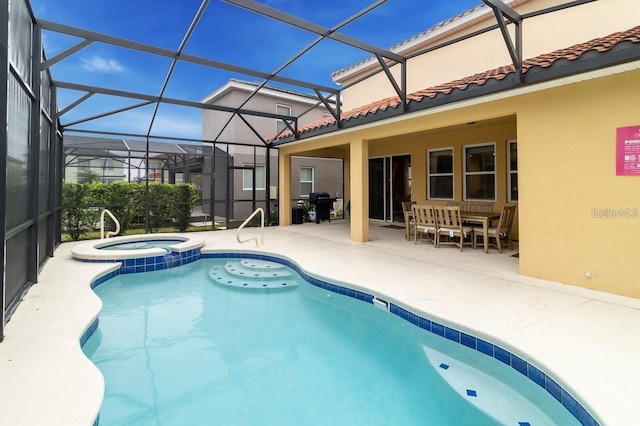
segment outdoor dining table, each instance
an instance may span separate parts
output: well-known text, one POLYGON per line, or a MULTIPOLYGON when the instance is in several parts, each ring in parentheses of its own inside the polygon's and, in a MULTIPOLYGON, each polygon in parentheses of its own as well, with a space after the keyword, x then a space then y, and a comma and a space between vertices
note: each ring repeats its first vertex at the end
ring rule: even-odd
POLYGON ((461 211, 460 214, 461 220, 464 222, 473 223, 477 223, 482 224, 483 230, 483 236, 484 252, 488 254, 488 232, 489 224, 494 220, 498 220, 500 217, 500 213, 492 212, 483 212, 461 211))

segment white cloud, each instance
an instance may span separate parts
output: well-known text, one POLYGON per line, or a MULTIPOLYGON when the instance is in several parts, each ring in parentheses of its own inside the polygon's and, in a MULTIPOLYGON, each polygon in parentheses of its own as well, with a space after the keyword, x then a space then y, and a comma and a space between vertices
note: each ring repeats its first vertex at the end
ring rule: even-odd
POLYGON ((105 72, 121 72, 125 69, 118 61, 111 59, 106 59, 96 55, 89 58, 79 58, 84 63, 83 68, 88 71, 105 72))

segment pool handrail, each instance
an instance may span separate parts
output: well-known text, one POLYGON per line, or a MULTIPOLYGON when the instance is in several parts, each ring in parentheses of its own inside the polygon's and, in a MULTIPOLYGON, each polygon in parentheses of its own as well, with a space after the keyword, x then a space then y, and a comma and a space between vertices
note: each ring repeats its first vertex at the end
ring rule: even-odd
POLYGON ((236 236, 238 243, 244 243, 255 239, 256 247, 264 245, 264 218, 265 214, 263 208, 259 207, 240 225, 237 231, 236 236), (246 240, 240 240, 240 232, 259 212, 261 215, 261 223, 260 227, 261 231, 260 242, 258 241, 257 237, 253 237, 246 240))
POLYGON ((104 239, 113 236, 117 235, 120 231, 120 224, 116 217, 107 209, 103 209, 100 216, 100 239, 104 239), (116 226, 115 232, 107 231, 105 238, 104 226, 105 222, 104 219, 107 213, 114 222, 116 226))

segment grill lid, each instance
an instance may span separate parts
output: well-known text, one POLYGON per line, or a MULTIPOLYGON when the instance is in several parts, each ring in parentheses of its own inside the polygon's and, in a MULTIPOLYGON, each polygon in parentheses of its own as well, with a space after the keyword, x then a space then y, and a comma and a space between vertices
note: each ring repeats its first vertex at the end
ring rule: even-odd
POLYGON ((313 203, 314 202, 316 202, 320 200, 329 200, 331 199, 330 195, 326 192, 313 192, 309 194, 309 201, 313 203))

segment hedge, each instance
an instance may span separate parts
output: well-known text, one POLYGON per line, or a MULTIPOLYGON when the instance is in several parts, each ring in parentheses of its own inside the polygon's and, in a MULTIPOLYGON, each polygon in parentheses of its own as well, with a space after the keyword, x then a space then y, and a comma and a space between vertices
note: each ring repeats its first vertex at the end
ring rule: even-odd
MULTIPOLYGON (((78 240, 83 234, 87 234, 93 230, 99 228, 99 220, 101 211, 106 208, 111 211, 120 223, 121 231, 129 230, 135 225, 145 224, 145 200, 146 184, 119 182, 107 184, 95 183, 63 183, 62 230, 70 235, 73 240, 78 240)), ((192 184, 171 184, 149 183, 148 214, 149 220, 148 226, 154 233, 162 226, 172 223, 181 232, 186 230, 197 199, 197 194, 195 188, 192 184)), ((115 226, 110 220, 104 226, 113 231, 115 226)))

